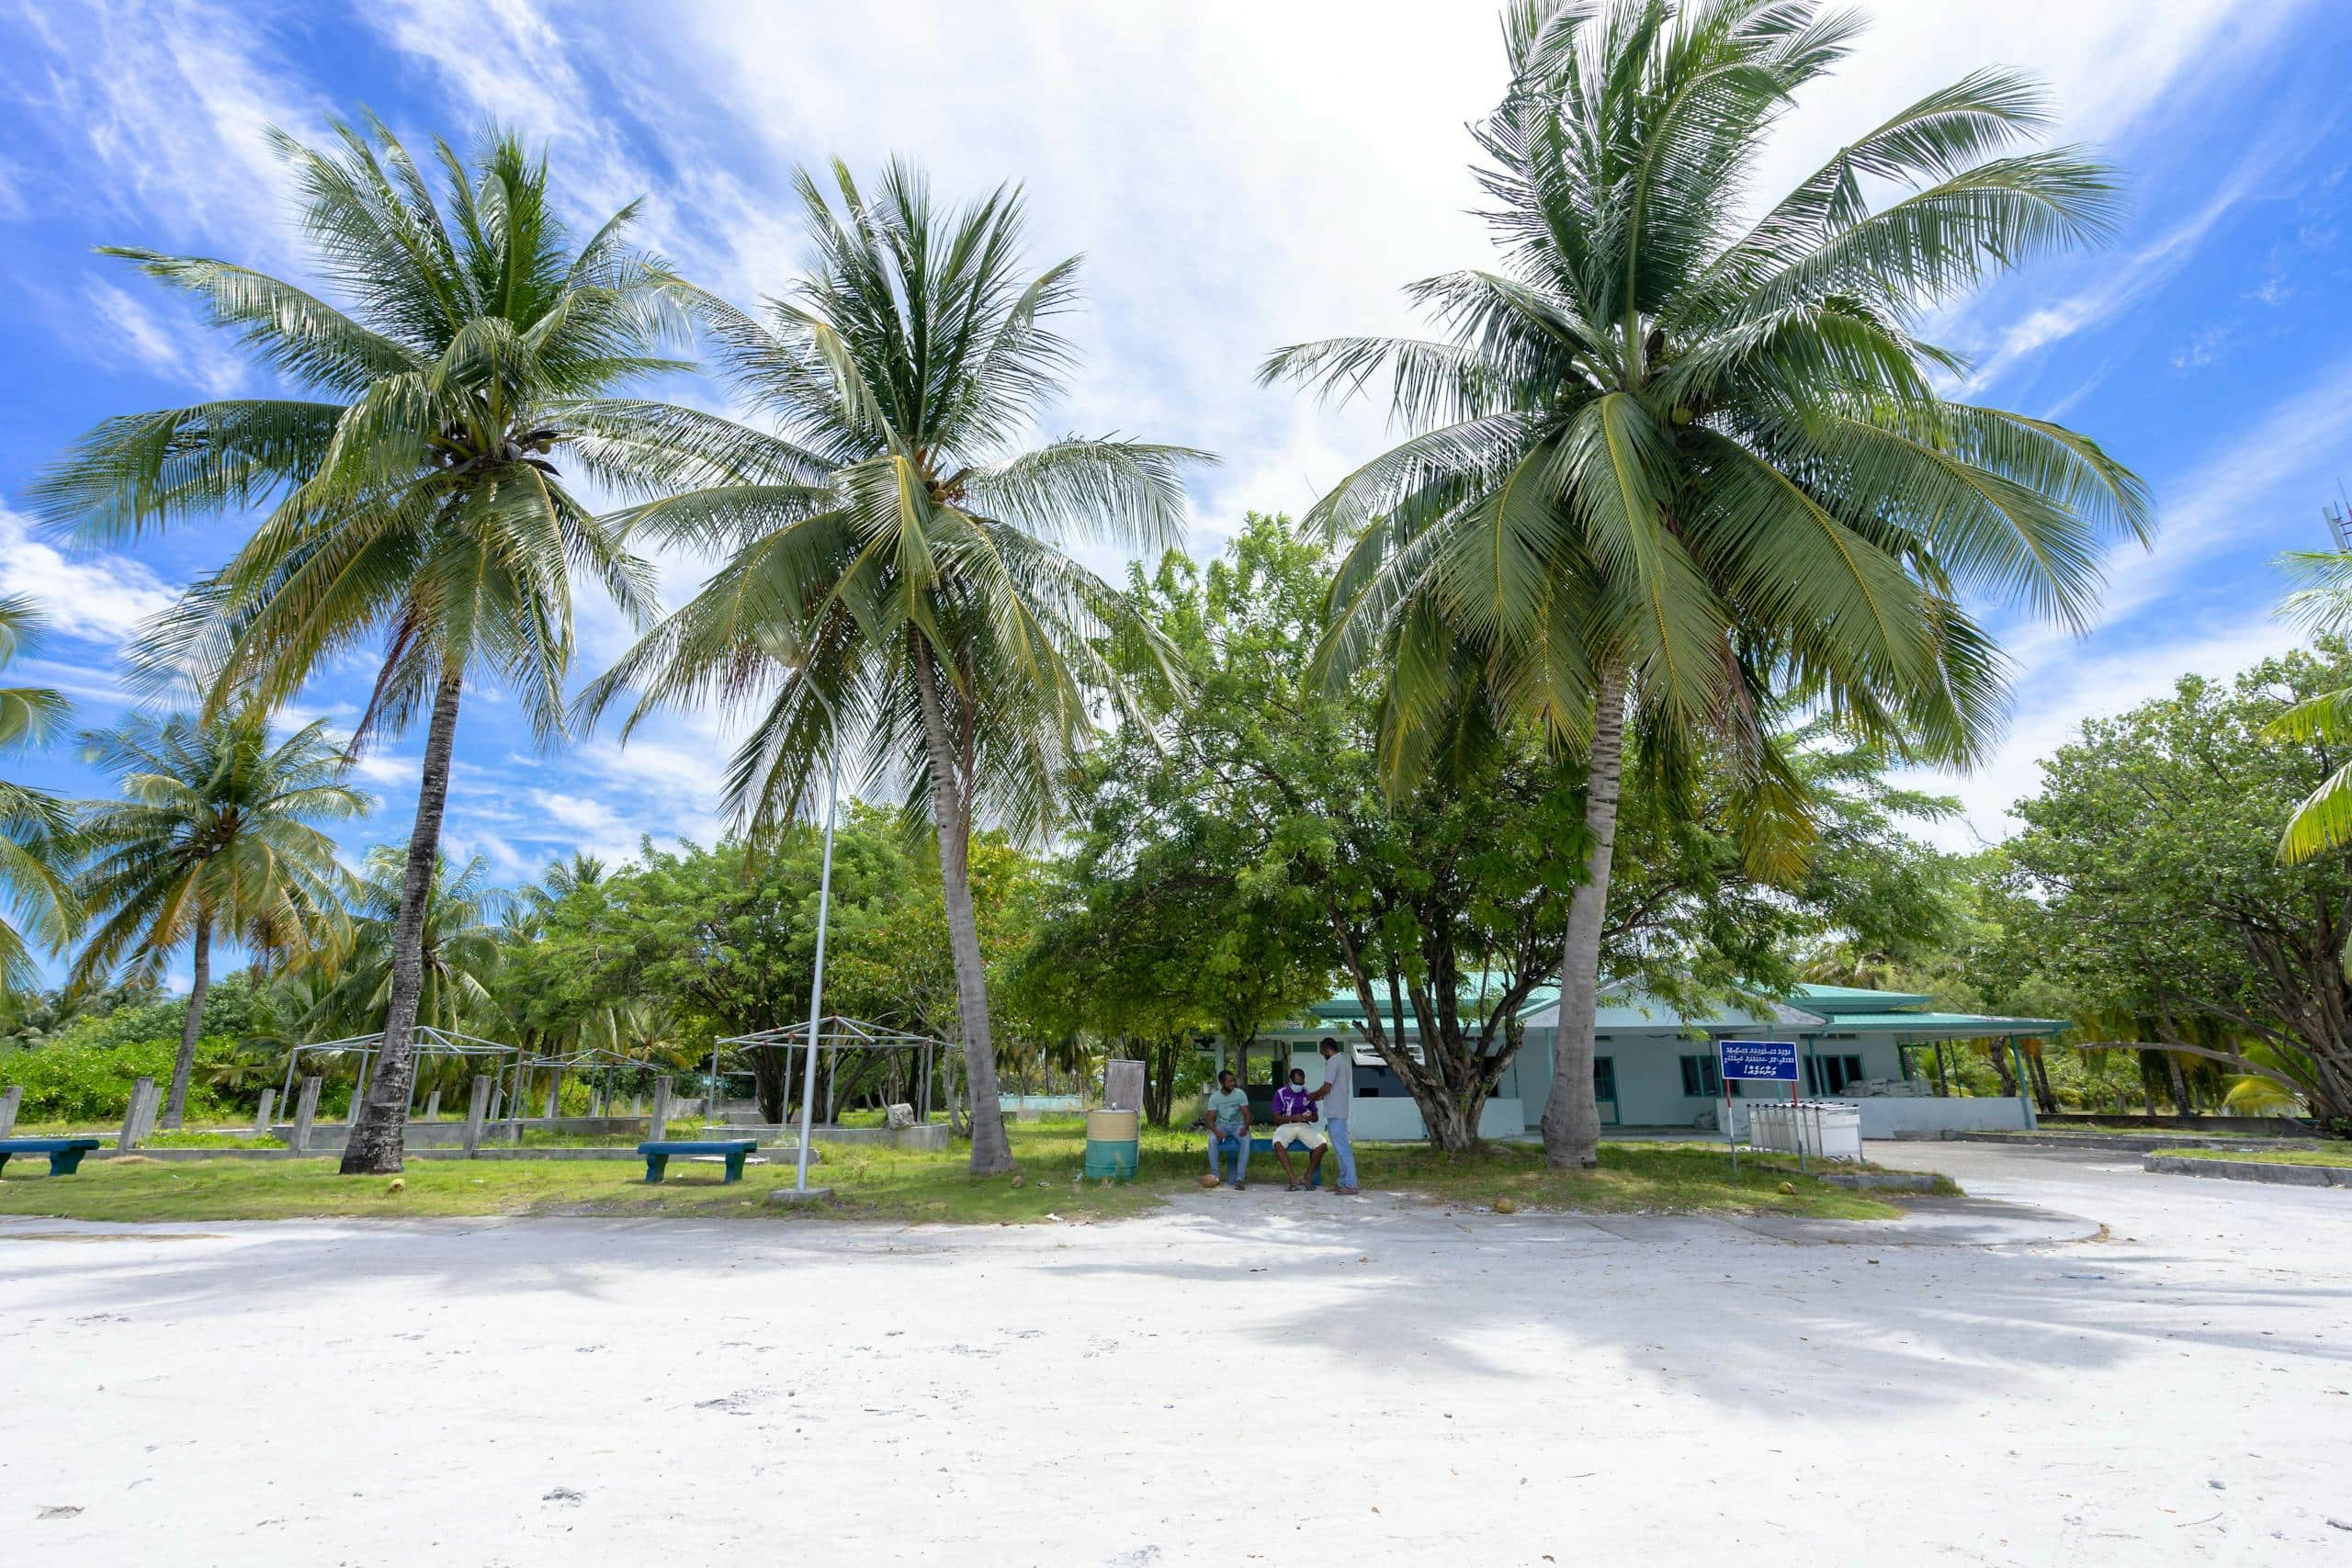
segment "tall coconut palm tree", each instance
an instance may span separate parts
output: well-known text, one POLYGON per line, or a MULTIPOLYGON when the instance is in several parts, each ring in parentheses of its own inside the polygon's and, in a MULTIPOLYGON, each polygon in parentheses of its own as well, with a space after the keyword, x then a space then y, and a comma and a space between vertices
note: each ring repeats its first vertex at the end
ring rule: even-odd
POLYGON ((632 205, 576 245, 552 209, 547 169, 510 136, 491 135, 468 166, 438 141, 439 193, 385 128, 372 120, 323 152, 272 134, 301 192, 301 228, 341 308, 283 281, 224 262, 122 250, 150 277, 188 291, 300 397, 221 401, 111 419, 96 427, 34 490, 42 512, 95 537, 130 536, 202 514, 265 509, 257 530, 226 567, 197 586, 143 645, 152 669, 202 673, 213 709, 245 695, 274 705, 330 661, 356 649, 380 661, 355 746, 430 712, 383 1019, 383 1064, 343 1157, 346 1173, 399 1170, 411 1038, 422 984, 422 922, 446 806, 461 694, 470 680, 495 679, 511 689, 543 744, 563 733, 574 577, 594 579, 634 618, 648 610, 645 570, 566 486, 567 468, 634 496, 713 475, 662 446, 669 430, 693 428, 695 416, 614 396, 640 377, 678 367, 654 355, 673 316, 667 272, 625 245, 632 205))
POLYGON ((1385 670, 1387 763, 1399 778, 1419 770, 1465 703, 1538 721, 1588 760, 1586 880, 1572 897, 1545 1143, 1554 1164, 1589 1167, 1597 1150, 1591 1041, 1621 778, 1627 752, 1669 772, 1704 751, 1737 763, 1760 848, 1801 848, 1804 793, 1763 740, 1761 714, 1815 708, 1909 760, 1965 763, 1981 754, 1998 725, 2004 666, 1964 600, 2000 596, 2070 626, 2086 624, 2110 536, 2144 534, 2148 507, 2135 479, 2085 437, 2040 418, 1959 400, 1938 389, 1963 362, 1914 334, 1925 313, 2018 262, 2108 234, 2113 197, 2107 171, 2079 152, 2020 149, 2048 120, 2039 90, 2006 72, 1973 73, 1869 130, 1750 221, 1749 176, 1792 96, 1842 59, 1857 23, 1803 0, 1521 0, 1505 13, 1512 87, 1476 136, 1500 267, 1434 276, 1411 289, 1444 329, 1432 340, 1348 338, 1296 344, 1272 355, 1262 373, 1351 396, 1385 377, 1398 423, 1417 433, 1345 479, 1310 516, 1354 546, 1335 584, 1324 660, 1336 678, 1369 665, 1385 670))
POLYGON ((936 207, 920 173, 893 163, 871 200, 837 163, 832 199, 805 173, 798 182, 818 266, 757 318, 709 299, 698 306, 725 371, 775 430, 679 431, 673 441, 737 476, 729 483, 645 504, 628 517, 631 527, 666 541, 732 552, 696 598, 647 637, 586 694, 592 711, 635 688, 633 722, 654 706, 710 701, 751 713, 750 734, 731 761, 727 798, 755 833, 809 804, 830 761, 900 776, 911 811, 927 811, 935 828, 974 1120, 972 1169, 1010 1169, 967 858, 973 827, 987 818, 1032 829, 1051 819, 1067 758, 1089 731, 1091 699, 1122 694, 1104 641, 1114 630, 1149 638, 1118 594, 1058 547, 1083 539, 1155 549, 1180 536, 1182 469, 1205 455, 1176 446, 1073 436, 1023 449, 1039 409, 1056 394, 1071 351, 1052 322, 1077 301, 1075 258, 1032 272, 1022 263, 1022 197, 1005 188, 958 210, 936 207))
POLYGON ((347 880, 332 840, 313 823, 360 817, 372 807, 369 797, 341 782, 347 759, 318 721, 274 740, 265 714, 250 706, 205 723, 183 716, 141 720, 84 736, 84 758, 117 776, 123 799, 87 807, 80 830, 89 861, 82 874, 79 897, 96 921, 72 969, 71 985, 83 990, 120 976, 153 980, 171 955, 186 948, 191 956, 192 982, 162 1127, 181 1125, 217 938, 233 941, 265 961, 282 961, 334 943, 347 880))
MULTIPOLYGON (((0 1000, 9 1002, 40 982, 20 922, 48 947, 62 945, 80 916, 66 869, 73 816, 65 803, 50 794, 13 781, 0 780, 0 1000)), ((62 693, 40 686, 0 686, 0 748, 25 749, 46 740, 63 725, 70 708, 62 693)), ((36 643, 46 624, 33 600, 22 595, 0 596, 0 669, 36 643)))

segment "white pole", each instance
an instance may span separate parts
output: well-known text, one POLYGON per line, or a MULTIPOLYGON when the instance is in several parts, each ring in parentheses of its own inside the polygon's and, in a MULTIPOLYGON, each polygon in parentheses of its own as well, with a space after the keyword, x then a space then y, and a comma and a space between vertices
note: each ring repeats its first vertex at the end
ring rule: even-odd
POLYGON ((837 760, 828 762, 828 802, 823 844, 808 1040, 807 1051, 801 1124, 797 1156, 797 1190, 806 1191, 813 1119, 813 1100, 816 1077, 830 891, 830 876, 832 859, 837 797, 837 760))

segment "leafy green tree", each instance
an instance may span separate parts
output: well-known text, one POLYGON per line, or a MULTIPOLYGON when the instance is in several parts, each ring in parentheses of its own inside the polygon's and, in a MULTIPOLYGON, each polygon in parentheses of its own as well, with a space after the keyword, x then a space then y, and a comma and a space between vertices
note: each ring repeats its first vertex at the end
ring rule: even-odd
POLYGON ((2266 739, 2281 712, 2352 684, 2352 648, 2330 638, 2312 649, 2262 661, 2228 684, 2184 676, 2172 695, 2084 726, 2080 739, 2044 761, 2042 787, 2014 808, 2027 828, 2007 845, 2019 935, 2089 1010, 2135 1029, 2138 1043, 2211 1061, 2298 1095, 2324 1121, 2352 1124, 2352 989, 2341 960, 2352 903, 2352 854, 2339 847, 2288 866, 2276 858, 2278 823, 2343 764, 2343 753, 2320 736, 2285 742, 2266 739))
POLYGON ((2068 626, 2086 624, 2107 538, 2145 530, 2138 482, 2087 439, 2044 420, 1942 397, 1934 381, 1960 360, 1913 334, 1922 316, 2007 266, 2109 233, 2114 207, 2108 172, 2075 150, 2017 151, 2049 122, 2040 92, 2014 73, 1975 72, 1867 131, 1747 224, 1749 179, 1790 100, 1840 61, 1858 21, 1800 0, 1518 0, 1504 14, 1512 86, 1476 136, 1501 268, 1429 278, 1411 291, 1445 329, 1437 340, 1339 338, 1283 348, 1263 371, 1349 397, 1385 376, 1396 422, 1416 433, 1341 481, 1307 521, 1351 546, 1332 593, 1323 661, 1337 680, 1370 664, 1386 671, 1381 761, 1393 778, 1422 773, 1473 706, 1502 727, 1532 722, 1586 761, 1584 871, 1567 915, 1558 1047, 1544 1134, 1554 1165, 1592 1166, 1598 1141, 1591 1048, 1628 747, 1661 777, 1690 773, 1701 752, 1741 784, 1743 833, 1753 855, 1790 862, 1809 835, 1804 798, 1767 729, 1792 705, 1834 712, 1849 732, 1909 759, 1964 763, 1984 752, 2001 703, 2000 660, 1962 596, 2007 598, 2068 626))
POLYGON ((347 759, 319 721, 277 739, 262 710, 247 706, 206 722, 185 716, 138 720, 83 737, 85 759, 116 776, 122 799, 87 806, 78 832, 87 858, 76 896, 95 921, 72 968, 72 985, 86 990, 123 975, 153 980, 174 953, 189 953, 192 980, 161 1127, 180 1127, 209 989, 214 939, 231 940, 267 962, 283 963, 340 942, 338 927, 347 879, 332 840, 314 824, 362 817, 373 802, 342 781, 347 759))
MULTIPOLYGON (((1093 1026, 1157 1043, 1212 1028, 1237 1041, 1255 1032, 1247 1019, 1221 1010, 1244 985, 1268 991, 1261 1019, 1289 1014, 1336 972, 1371 1019, 1366 1040, 1414 1096, 1433 1142, 1455 1149, 1475 1142, 1481 1109, 1525 1043, 1517 1022, 1524 1003, 1557 971, 1570 895, 1583 874, 1582 776, 1528 734, 1468 728, 1452 739, 1444 773, 1391 790, 1380 766, 1378 693, 1368 679, 1338 694, 1310 678, 1329 581, 1329 553, 1279 517, 1253 516, 1205 569, 1173 554, 1131 589, 1144 615, 1184 658, 1189 698, 1120 735, 1091 775, 1086 829, 1069 870, 1073 890, 1023 969, 1043 969, 1093 1026), (1385 1021, 1411 1020, 1410 1045, 1385 1021)), ((1881 784, 1870 760, 1805 732, 1778 739, 1825 821, 1810 857, 1782 879, 1759 879, 1743 851, 1736 791, 1709 788, 1711 771, 1679 781, 1637 775, 1620 828, 1629 856, 1603 942, 1602 975, 1678 1000, 1792 981, 1795 948, 1832 929, 1869 932, 1905 922, 1900 879, 1879 869, 1911 853, 1894 818, 1925 802, 1881 784)))
POLYGON ((733 552, 697 597, 640 642, 587 695, 592 711, 635 687, 639 716, 658 705, 713 700, 754 709, 752 730, 730 766, 727 797, 753 834, 813 805, 824 767, 859 756, 904 780, 908 801, 934 823, 973 1116, 971 1168, 981 1174, 1012 1168, 997 1101, 995 1053, 969 861, 975 826, 986 818, 1032 832, 1051 824, 1068 758, 1090 733, 1091 700, 1124 691, 1100 644, 1128 615, 1120 597, 1058 547, 1080 540, 1155 548, 1182 536, 1182 470, 1204 455, 1173 446, 1077 435, 1022 449, 1072 356, 1053 322, 1077 301, 1075 258, 1031 273, 1023 264, 1021 195, 1005 187, 958 211, 937 208, 921 174, 894 162, 872 200, 835 164, 838 208, 807 174, 798 182, 818 266, 759 320, 707 298, 700 305, 722 368, 777 433, 697 420, 673 436, 729 477, 720 484, 639 507, 630 525, 666 541, 733 552))
POLYGON ((698 416, 617 396, 632 382, 674 365, 657 356, 674 280, 626 244, 633 204, 577 243, 556 216, 546 167, 509 135, 490 134, 469 165, 438 141, 439 192, 390 131, 372 119, 323 152, 272 133, 300 192, 301 229, 340 307, 284 281, 220 260, 118 251, 159 282, 190 292, 297 396, 218 401, 109 419, 93 429, 33 490, 41 512, 100 539, 133 536, 203 515, 264 510, 259 526, 224 569, 198 583, 145 642, 142 660, 159 672, 194 673, 209 686, 209 713, 250 698, 274 706, 332 661, 363 649, 381 660, 354 745, 429 716, 381 1013, 383 1059, 343 1157, 346 1173, 398 1171, 411 1076, 411 1034, 426 979, 423 947, 462 694, 471 679, 503 682, 543 743, 563 734, 574 580, 594 581, 632 617, 648 610, 648 572, 568 486, 566 469, 628 496, 709 479, 713 472, 668 441, 698 416))
MULTIPOLYGON (((12 1014, 40 978, 20 923, 49 947, 62 945, 80 917, 65 863, 71 856, 71 814, 64 803, 49 794, 12 781, 0 780, 0 1008, 12 1014)), ((0 686, 0 748, 23 748, 44 741, 62 726, 69 710, 65 697, 54 689, 31 686, 0 686)), ((45 624, 29 597, 0 596, 0 669, 35 643, 45 624)))

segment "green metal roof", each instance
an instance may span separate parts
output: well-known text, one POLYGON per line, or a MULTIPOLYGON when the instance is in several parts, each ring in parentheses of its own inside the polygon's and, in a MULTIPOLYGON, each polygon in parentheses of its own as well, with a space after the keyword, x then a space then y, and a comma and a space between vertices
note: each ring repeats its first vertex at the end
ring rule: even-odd
MULTIPOLYGON (((1764 1029, 1785 1034, 1812 1035, 1842 1032, 1949 1039, 1986 1038, 2002 1035, 2047 1036, 2070 1029, 2068 1021, 1933 1011, 1931 996, 1804 983, 1782 1003, 1758 997, 1748 1006, 1715 1004, 1700 1015, 1684 1015, 1658 998, 1620 987, 1606 994, 1596 1016, 1596 1031, 1601 1033, 1646 1032, 1717 1034, 1764 1029)), ((1345 1027, 1361 1024, 1365 1010, 1352 991, 1336 994, 1309 1009, 1314 1023, 1345 1027)), ((1538 987, 1522 1004, 1521 1014, 1536 1027, 1547 1027, 1558 996, 1556 984, 1538 987)), ((1502 989, 1501 978, 1472 973, 1464 976, 1464 1003, 1502 989)), ((1399 1032, 1408 1036, 1417 1032, 1408 1010, 1399 1032)))
POLYGON ((2057 1034, 2073 1026, 2066 1021, 2010 1018, 1918 1010, 1897 1010, 1839 1014, 1827 1017, 1826 1031, 1932 1036, 1941 1038, 1977 1038, 2013 1034, 2037 1036, 2057 1034))
POLYGON ((1810 1011, 1835 1016, 1849 1013, 1864 1013, 1931 1008, 1935 999, 1931 995, 1882 991, 1869 988, 1808 984, 1796 985, 1790 1000, 1810 1011))

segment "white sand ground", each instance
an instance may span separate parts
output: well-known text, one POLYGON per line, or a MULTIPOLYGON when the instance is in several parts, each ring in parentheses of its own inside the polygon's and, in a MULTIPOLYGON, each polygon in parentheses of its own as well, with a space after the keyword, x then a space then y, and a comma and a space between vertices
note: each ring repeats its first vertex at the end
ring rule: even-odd
POLYGON ((1490 1216, 1257 1190, 1192 1197, 1164 1215, 1120 1225, 968 1231, 649 1221, 97 1227, 0 1219, 0 1563, 503 1564, 707 1562, 1011 1563, 2352 1563, 2352 1194, 2147 1177, 2130 1159, 1952 1145, 1887 1145, 1881 1158, 1951 1169, 1975 1191, 2041 1206, 1895 1230, 1490 1216))

